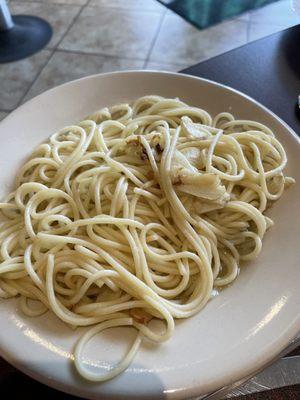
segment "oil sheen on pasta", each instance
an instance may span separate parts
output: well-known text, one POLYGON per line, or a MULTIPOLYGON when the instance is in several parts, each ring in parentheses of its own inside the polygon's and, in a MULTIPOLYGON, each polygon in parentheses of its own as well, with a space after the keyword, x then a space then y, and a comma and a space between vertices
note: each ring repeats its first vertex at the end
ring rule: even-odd
POLYGON ((0 296, 4 298, 19 296, 22 311, 29 316, 38 316, 50 309, 64 322, 74 327, 83 326, 90 327, 75 346, 75 365, 80 374, 88 380, 101 381, 113 378, 128 367, 144 338, 156 342, 168 340, 174 331, 174 319, 192 317, 203 308, 217 289, 232 282, 237 278, 241 261, 255 259, 261 250, 263 236, 273 222, 264 214, 269 205, 280 197, 285 189, 293 180, 282 175, 287 162, 285 151, 270 129, 258 122, 238 119, 226 112, 213 116, 204 110, 186 104, 177 99, 168 99, 157 96, 145 96, 130 104, 124 104, 102 109, 76 125, 69 126, 52 135, 48 141, 37 148, 18 174, 14 191, 1 203, 0 250, 1 254, 0 275, 0 296), (82 362, 82 354, 86 342, 101 330, 117 326, 132 326, 136 328, 137 336, 130 350, 117 366, 104 373, 96 373, 87 369, 82 362), (152 330, 149 322, 154 318, 164 320, 166 330, 161 334, 152 330))

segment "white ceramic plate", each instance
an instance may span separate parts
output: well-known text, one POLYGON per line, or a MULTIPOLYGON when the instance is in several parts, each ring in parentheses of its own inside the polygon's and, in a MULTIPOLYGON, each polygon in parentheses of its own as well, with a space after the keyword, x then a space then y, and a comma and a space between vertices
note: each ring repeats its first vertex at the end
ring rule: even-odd
MULTIPOLYGON (((270 126, 284 146, 289 158, 288 173, 296 178, 298 184, 289 189, 269 212, 276 224, 266 235, 262 252, 258 259, 243 269, 235 282, 207 305, 203 311, 193 318, 177 323, 175 333, 170 341, 159 346, 143 346, 130 368, 119 377, 103 384, 88 383, 78 376, 71 361, 73 346, 82 330, 72 331, 51 313, 38 318, 26 318, 20 313, 17 300, 0 301, 0 351, 2 356, 25 373, 46 384, 76 395, 93 399, 156 399, 164 396, 169 399, 181 399, 208 393, 236 381, 257 371, 275 357, 299 333, 300 275, 300 210, 299 206, 300 186, 299 139, 278 117, 250 98, 234 90, 216 83, 184 75, 158 72, 141 71, 98 75, 89 77, 60 86, 37 97, 22 106, 7 117, 0 125, 0 197, 9 190, 17 168, 34 147, 59 128, 77 121, 98 108, 134 99, 147 94, 157 94, 167 97, 179 97, 187 103, 201 107, 213 114, 223 111, 230 111, 237 117, 257 120, 270 126)), ((87 348, 86 361, 96 368, 118 360, 135 333, 129 327, 107 331, 93 340, 87 348)))

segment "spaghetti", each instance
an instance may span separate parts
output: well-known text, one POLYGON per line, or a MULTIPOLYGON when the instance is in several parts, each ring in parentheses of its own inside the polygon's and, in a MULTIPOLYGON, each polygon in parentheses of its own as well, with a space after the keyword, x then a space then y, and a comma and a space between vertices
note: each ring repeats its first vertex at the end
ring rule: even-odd
POLYGON ((281 196, 285 187, 293 182, 292 178, 285 177, 282 172, 287 162, 285 151, 270 129, 260 123, 248 120, 237 120, 229 113, 222 113, 213 118, 204 110, 189 106, 177 99, 167 99, 157 96, 145 96, 131 104, 124 104, 102 109, 77 125, 69 126, 51 136, 49 141, 40 145, 21 169, 17 177, 15 188, 0 205, 2 220, 0 227, 0 296, 4 298, 19 296, 21 309, 27 316, 38 316, 50 309, 64 322, 74 327, 91 326, 75 346, 75 365, 82 376, 93 381, 105 381, 127 369, 144 337, 158 343, 169 339, 174 330, 174 319, 191 317, 203 308, 215 290, 234 281, 238 275, 240 262, 255 259, 261 250, 264 233, 274 223, 264 213, 269 205, 281 196), (138 333, 130 350, 119 364, 103 375, 86 370, 82 361, 82 353, 87 342, 100 331, 114 326, 134 326, 138 333), (153 331, 149 322, 152 318, 164 320, 166 327, 163 333, 153 331), (30 300, 39 300, 39 307, 34 306, 30 300))

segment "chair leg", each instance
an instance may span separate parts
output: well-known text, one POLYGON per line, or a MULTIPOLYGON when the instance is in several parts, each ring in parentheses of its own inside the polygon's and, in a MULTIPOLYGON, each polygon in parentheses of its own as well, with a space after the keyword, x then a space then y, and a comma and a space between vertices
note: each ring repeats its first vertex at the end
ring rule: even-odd
POLYGON ((0 0, 0 31, 3 31, 8 30, 12 28, 14 24, 9 10, 7 5, 6 0, 0 0))
POLYGON ((50 40, 52 36, 52 29, 48 22, 36 16, 23 15, 11 16, 11 15, 5 0, 0 0, 0 64, 3 63, 15 61, 25 58, 41 50, 50 40))

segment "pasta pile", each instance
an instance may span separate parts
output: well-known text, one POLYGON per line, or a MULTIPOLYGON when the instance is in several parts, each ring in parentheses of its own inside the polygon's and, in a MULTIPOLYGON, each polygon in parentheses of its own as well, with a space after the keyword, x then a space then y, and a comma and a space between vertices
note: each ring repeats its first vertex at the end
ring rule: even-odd
POLYGON ((203 308, 215 290, 234 281, 238 274, 241 261, 255 259, 261 250, 263 236, 273 222, 264 214, 269 205, 281 196, 286 186, 294 181, 282 174, 287 162, 285 151, 270 129, 258 122, 236 119, 226 111, 212 118, 205 110, 189 106, 177 99, 167 99, 157 96, 145 96, 131 104, 124 104, 102 109, 77 125, 69 126, 52 135, 48 141, 39 146, 19 172, 14 190, 0 205, 1 218, 0 235, 0 296, 4 298, 19 296, 21 309, 26 315, 34 317, 51 310, 63 321, 73 327, 84 326, 90 327, 75 346, 75 364, 80 374, 91 381, 102 381, 112 378, 127 368, 136 353, 143 338, 158 342, 166 341, 174 332, 174 319, 191 317, 203 308), (118 365, 103 374, 89 371, 82 362, 82 352, 87 341, 102 330, 113 326, 134 326, 137 331, 137 336, 130 350, 118 365), (162 334, 153 331, 149 322, 154 318, 164 320, 166 328, 162 334))

